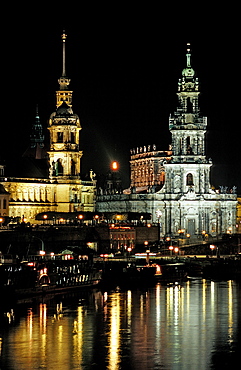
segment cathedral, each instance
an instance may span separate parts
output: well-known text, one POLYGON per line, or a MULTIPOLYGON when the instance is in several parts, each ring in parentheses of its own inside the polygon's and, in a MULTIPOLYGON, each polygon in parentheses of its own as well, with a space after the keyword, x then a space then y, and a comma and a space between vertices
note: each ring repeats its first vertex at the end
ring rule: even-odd
POLYGON ((66 75, 65 51, 66 35, 64 32, 62 38, 63 59, 62 74, 58 81, 59 85, 59 89, 56 93, 56 111, 52 113, 49 119, 48 128, 50 135, 50 140, 47 151, 45 148, 43 131, 37 110, 35 119, 30 137, 30 145, 19 162, 17 170, 19 174, 14 177, 4 177, 4 166, 0 166, 1 175, 0 182, 0 197, 3 198, 2 205, 6 211, 2 210, 1 215, 8 216, 13 219, 33 223, 37 223, 36 216, 40 213, 46 213, 45 218, 50 214, 54 212, 56 214, 72 212, 92 212, 95 208, 95 195, 96 183, 95 176, 91 170, 90 175, 88 179, 82 180, 80 174, 81 171, 80 162, 82 155, 82 151, 80 151, 80 139, 79 135, 81 128, 80 120, 77 114, 74 113, 72 107, 72 92, 69 88, 70 80, 66 75))
POLYGON ((171 235, 176 236, 181 233, 187 234, 191 237, 207 234, 216 237, 224 233, 236 233, 236 224, 237 188, 228 189, 224 187, 214 190, 210 183, 210 169, 212 165, 212 160, 206 157, 205 138, 207 123, 207 117, 201 115, 199 104, 199 81, 191 64, 191 57, 190 44, 188 44, 186 56, 186 65, 178 82, 178 106, 175 112, 169 119, 169 129, 173 140, 168 151, 157 151, 155 145, 131 150, 131 158, 130 163, 131 175, 130 188, 116 194, 103 191, 98 195, 96 207, 98 212, 114 212, 118 213, 139 212, 151 213, 152 222, 160 224, 160 236, 171 235))

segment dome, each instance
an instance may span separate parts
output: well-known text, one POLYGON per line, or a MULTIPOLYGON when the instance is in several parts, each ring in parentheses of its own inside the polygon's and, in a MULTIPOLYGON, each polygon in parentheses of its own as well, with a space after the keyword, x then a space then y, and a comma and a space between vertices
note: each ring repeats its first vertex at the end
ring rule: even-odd
POLYGON ((61 105, 57 108, 56 113, 57 116, 68 116, 73 114, 73 112, 72 108, 68 105, 67 104, 64 100, 61 105))

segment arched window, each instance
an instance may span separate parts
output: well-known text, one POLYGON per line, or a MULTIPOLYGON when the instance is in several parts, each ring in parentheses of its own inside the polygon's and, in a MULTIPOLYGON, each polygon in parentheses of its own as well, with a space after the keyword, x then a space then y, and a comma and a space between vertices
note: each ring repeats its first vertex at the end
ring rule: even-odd
POLYGON ((63 175, 63 167, 61 159, 59 158, 56 163, 56 176, 63 175))
POLYGON ((74 160, 72 158, 71 161, 71 174, 72 176, 76 175, 76 164, 74 160))
POLYGON ((62 143, 63 141, 63 132, 57 132, 57 141, 58 143, 62 143))
POLYGON ((186 177, 186 185, 190 186, 193 185, 194 185, 193 180, 193 175, 190 173, 188 173, 186 177))

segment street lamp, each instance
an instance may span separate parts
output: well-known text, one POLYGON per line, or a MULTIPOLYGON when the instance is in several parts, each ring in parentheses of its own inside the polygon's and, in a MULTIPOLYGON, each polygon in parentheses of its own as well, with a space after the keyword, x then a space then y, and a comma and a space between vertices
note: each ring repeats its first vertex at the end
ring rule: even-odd
POLYGON ((190 238, 190 234, 189 233, 187 234, 186 235, 188 242, 188 246, 189 244, 190 238))
POLYGON ((172 253, 174 248, 173 246, 169 246, 169 248, 168 249, 170 250, 170 254, 172 257, 172 253))
POLYGON ((176 247, 175 246, 174 251, 177 255, 179 251, 179 249, 180 248, 176 247))
POLYGON ((129 246, 127 247, 128 255, 129 261, 130 259, 130 254, 132 250, 133 249, 129 246))
POLYGON ((40 252, 44 252, 42 255, 46 254, 45 253, 44 243, 43 240, 36 236, 33 236, 32 234, 32 238, 35 238, 41 241, 41 248, 40 252))
MULTIPOLYGON (((150 250, 151 249, 146 249, 146 262, 149 267, 149 256, 150 250)), ((148 241, 144 241, 144 246, 147 248, 148 246, 148 241)))
POLYGON ((212 256, 215 248, 215 245, 210 244, 212 245, 210 245, 210 249, 212 253, 212 256))

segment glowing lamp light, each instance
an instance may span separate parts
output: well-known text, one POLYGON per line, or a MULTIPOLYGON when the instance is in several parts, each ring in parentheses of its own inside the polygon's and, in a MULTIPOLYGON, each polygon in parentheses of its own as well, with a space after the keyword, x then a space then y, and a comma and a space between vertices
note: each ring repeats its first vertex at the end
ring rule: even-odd
POLYGON ((113 161, 111 164, 111 169, 114 170, 118 170, 118 166, 119 168, 118 163, 117 161, 113 161))
POLYGON ((41 256, 44 256, 46 252, 44 250, 40 250, 39 253, 41 256))

